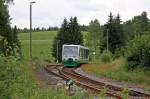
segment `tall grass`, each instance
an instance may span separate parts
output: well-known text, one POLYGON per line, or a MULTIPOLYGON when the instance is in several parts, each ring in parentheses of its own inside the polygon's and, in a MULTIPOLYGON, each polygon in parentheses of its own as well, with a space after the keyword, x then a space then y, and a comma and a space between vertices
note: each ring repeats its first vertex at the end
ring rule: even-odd
POLYGON ((123 58, 119 58, 121 59, 118 59, 112 62, 113 63, 102 64, 104 63, 100 64, 93 64, 89 65, 91 64, 82 67, 83 70, 96 75, 99 76, 104 76, 117 81, 126 82, 134 83, 138 85, 139 86, 143 87, 147 90, 150 91, 150 72, 148 71, 143 71, 138 69, 133 71, 128 71, 124 68, 125 60, 123 58))

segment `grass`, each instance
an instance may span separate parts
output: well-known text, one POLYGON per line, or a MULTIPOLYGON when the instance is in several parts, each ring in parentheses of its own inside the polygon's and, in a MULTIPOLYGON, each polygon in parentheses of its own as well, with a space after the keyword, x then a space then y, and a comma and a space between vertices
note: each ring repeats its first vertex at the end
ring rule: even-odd
MULTIPOLYGON (((43 31, 39 32, 33 32, 32 35, 32 39, 35 40, 53 40, 54 36, 56 36, 57 32, 58 31, 43 31)), ((22 40, 29 40, 29 33, 19 33, 19 38, 22 40)))
MULTIPOLYGON (((57 31, 46 31, 42 32, 33 32, 32 35, 32 53, 33 57, 34 57, 45 60, 53 60, 51 53, 52 51, 51 52, 52 47, 52 43, 54 38, 57 34, 57 31)), ((19 33, 19 38, 21 41, 22 47, 22 51, 25 59, 28 59, 29 57, 29 44, 30 42, 29 37, 29 33, 19 33)))
MULTIPOLYGON (((32 54, 34 58, 38 58, 44 60, 49 60, 53 62, 54 59, 53 58, 51 52, 52 54, 52 45, 54 37, 57 35, 57 31, 46 31, 42 32, 33 32, 32 35, 32 43, 33 41, 32 48, 32 54)), ((19 33, 19 39, 21 40, 22 48, 23 55, 25 59, 28 59, 29 57, 29 46, 30 42, 29 37, 29 33, 19 33)), ((82 32, 83 34, 84 39, 86 37, 84 36, 88 33, 86 32, 82 32)))
POLYGON ((127 71, 124 67, 123 65, 125 64, 125 60, 123 58, 119 58, 121 59, 118 59, 111 63, 105 64, 101 63, 103 64, 89 64, 85 66, 82 67, 83 70, 96 75, 99 76, 103 76, 107 77, 116 81, 127 82, 134 83, 139 86, 142 87, 146 88, 144 89, 150 91, 150 72, 148 71, 134 70, 136 71, 127 71))

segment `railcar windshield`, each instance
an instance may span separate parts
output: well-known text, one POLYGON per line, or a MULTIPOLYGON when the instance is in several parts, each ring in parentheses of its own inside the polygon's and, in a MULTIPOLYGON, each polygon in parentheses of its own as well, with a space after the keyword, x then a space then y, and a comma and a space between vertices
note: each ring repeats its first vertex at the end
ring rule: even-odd
POLYGON ((76 46, 64 46, 64 48, 63 55, 66 56, 73 57, 77 57, 78 55, 78 47, 76 46))

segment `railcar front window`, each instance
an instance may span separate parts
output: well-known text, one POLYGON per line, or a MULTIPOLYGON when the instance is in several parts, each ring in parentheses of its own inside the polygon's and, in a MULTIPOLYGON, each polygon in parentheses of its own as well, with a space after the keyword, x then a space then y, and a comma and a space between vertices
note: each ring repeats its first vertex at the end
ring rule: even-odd
POLYGON ((65 46, 64 49, 64 54, 63 52, 64 56, 75 57, 78 55, 78 47, 73 46, 69 47, 71 46, 65 46))

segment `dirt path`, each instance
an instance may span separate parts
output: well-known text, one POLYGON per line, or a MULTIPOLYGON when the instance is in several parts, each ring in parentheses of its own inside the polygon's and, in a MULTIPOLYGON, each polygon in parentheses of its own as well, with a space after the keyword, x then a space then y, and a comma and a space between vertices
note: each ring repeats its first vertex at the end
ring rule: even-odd
POLYGON ((47 86, 46 83, 42 78, 36 71, 36 70, 33 69, 33 67, 29 61, 29 69, 31 78, 38 84, 40 88, 45 88, 47 86))

